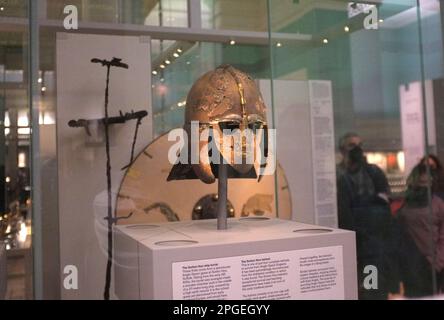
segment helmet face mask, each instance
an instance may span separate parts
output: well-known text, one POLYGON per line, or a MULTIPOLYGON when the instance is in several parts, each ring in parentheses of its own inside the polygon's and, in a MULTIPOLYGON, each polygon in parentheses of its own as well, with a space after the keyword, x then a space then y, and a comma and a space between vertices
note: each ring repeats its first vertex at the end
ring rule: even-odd
MULTIPOLYGON (((266 133, 262 136, 256 132, 267 132, 266 108, 256 84, 251 77, 229 65, 223 65, 205 74, 196 81, 188 94, 185 113, 185 122, 184 129, 191 138, 191 123, 199 122, 199 138, 204 130, 208 130, 208 139, 199 140, 199 161, 191 166, 196 177, 206 183, 215 183, 216 175, 212 169, 210 158, 214 159, 214 154, 209 154, 208 150, 217 151, 222 155, 225 163, 229 164, 237 178, 253 178, 257 177, 254 169, 257 151, 255 147, 260 145, 260 139, 267 137, 266 133)), ((167 180, 181 179, 180 174, 175 174, 174 166, 167 180)), ((189 139, 189 150, 193 149, 190 145, 192 143, 189 139)), ((264 142, 266 151, 267 138, 264 142)), ((187 173, 188 177, 193 176, 187 173)))
POLYGON ((241 174, 245 174, 252 170, 256 161, 257 152, 256 147, 260 145, 261 140, 261 136, 256 134, 259 129, 263 129, 265 125, 261 122, 254 121, 250 123, 246 123, 238 121, 220 121, 213 129, 213 136, 219 138, 219 143, 214 145, 222 155, 224 162, 228 164, 236 171, 241 174))

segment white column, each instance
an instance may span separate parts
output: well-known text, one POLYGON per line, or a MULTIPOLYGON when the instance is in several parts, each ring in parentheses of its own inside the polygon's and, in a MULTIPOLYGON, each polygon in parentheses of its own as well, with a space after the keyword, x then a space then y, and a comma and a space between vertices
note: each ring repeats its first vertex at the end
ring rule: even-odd
POLYGON ((200 29, 202 28, 201 7, 201 0, 187 0, 188 6, 188 27, 191 29, 200 29))

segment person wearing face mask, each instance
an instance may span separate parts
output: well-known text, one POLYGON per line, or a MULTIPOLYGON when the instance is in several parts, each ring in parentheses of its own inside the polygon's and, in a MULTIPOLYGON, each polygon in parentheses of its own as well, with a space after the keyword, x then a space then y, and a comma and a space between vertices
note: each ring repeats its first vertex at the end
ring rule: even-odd
POLYGON ((414 297, 431 296, 434 292, 432 274, 436 272, 437 290, 443 290, 444 250, 444 200, 433 192, 431 195, 431 203, 429 200, 429 190, 435 190, 437 181, 433 177, 429 178, 426 165, 422 162, 412 169, 407 181, 407 188, 404 205, 399 211, 396 218, 399 222, 401 234, 401 239, 398 250, 399 252, 399 270, 401 274, 405 290, 405 296, 410 297, 414 297))
POLYGON ((345 192, 339 199, 346 202, 341 204, 339 209, 344 208, 339 213, 339 227, 346 229, 353 229, 354 225, 354 218, 350 211, 352 207, 368 206, 370 204, 379 204, 384 206, 389 204, 389 197, 390 189, 387 178, 382 170, 376 165, 367 163, 362 146, 362 138, 356 133, 351 132, 344 135, 339 141, 339 149, 343 159, 337 167, 338 189, 338 193, 345 192))
POLYGON ((400 284, 392 274, 394 269, 391 257, 394 250, 392 236, 393 219, 391 214, 389 200, 389 185, 386 177, 382 170, 375 165, 368 163, 365 157, 360 136, 355 133, 348 133, 339 140, 339 147, 343 160, 337 167, 338 224, 340 228, 356 231, 357 266, 358 270, 358 286, 359 299, 376 299, 380 300, 387 299, 389 292, 397 292, 400 284), (378 288, 366 288, 365 279, 368 274, 365 270, 367 266, 375 266, 378 271, 378 288))

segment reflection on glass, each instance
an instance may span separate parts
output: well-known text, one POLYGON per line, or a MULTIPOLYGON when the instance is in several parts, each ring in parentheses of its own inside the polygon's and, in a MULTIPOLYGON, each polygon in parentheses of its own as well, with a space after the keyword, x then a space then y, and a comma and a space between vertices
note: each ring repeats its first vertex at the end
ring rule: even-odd
MULTIPOLYGON (((312 156, 301 154, 298 158, 299 162, 316 163, 316 167, 332 168, 324 162, 334 158, 339 165, 329 176, 314 169, 317 177, 312 186, 316 196, 318 190, 323 190, 323 200, 315 200, 315 205, 325 204, 326 189, 338 195, 329 211, 337 213, 339 226, 357 232, 359 295, 361 299, 386 299, 393 294, 410 295, 404 290, 412 286, 406 273, 415 271, 399 261, 413 259, 409 253, 401 254, 399 231, 411 236, 412 224, 398 224, 397 215, 407 216, 412 212, 403 210, 403 204, 412 187, 406 179, 427 152, 437 153, 439 158, 444 158, 440 144, 440 131, 435 124, 442 113, 436 103, 443 76, 442 27, 438 1, 421 1, 420 22, 419 26, 417 2, 393 0, 377 3, 346 1, 289 1, 271 0, 271 21, 274 80, 274 102, 278 128, 285 124, 284 114, 289 115, 288 89, 301 87, 300 83, 308 83, 299 95, 308 96, 313 130, 299 126, 284 134, 315 136, 307 146, 312 156), (368 264, 377 265, 380 278, 380 291, 366 291, 363 285, 362 270, 368 264), (332 92, 331 105, 321 100, 310 87, 314 80, 323 80, 331 84, 332 92), (333 130, 319 135, 317 124, 326 122, 324 112, 321 119, 318 113, 321 106, 324 110, 331 107, 333 130), (291 35, 306 35, 310 37, 305 43, 282 43, 276 32, 291 35), (334 156, 326 155, 326 149, 335 152, 334 156), (322 149, 323 158, 316 158, 322 149), (394 224, 401 229, 391 229, 394 224), (423 92, 428 97, 423 101, 423 92)), ((427 185, 423 184, 422 213, 426 216, 435 209, 427 196, 427 185)), ((423 275, 422 285, 431 289, 433 277, 430 270, 423 275)), ((291 144, 281 145, 280 154, 284 156, 293 150, 291 144)), ((315 208, 314 213, 319 220, 326 213, 315 208)), ((431 249, 432 240, 426 246, 431 257, 437 254, 431 249)), ((303 102, 290 95, 302 109, 303 102)), ((294 141, 304 147, 305 141, 294 141)), ((431 189, 435 203, 435 192, 431 189)), ((431 222, 437 218, 429 216, 431 222)), ((434 281, 439 281, 439 274, 434 281)))
MULTIPOLYGON (((377 265, 381 277, 380 290, 374 294, 365 291, 360 277, 360 298, 385 298, 435 294, 444 280, 440 252, 444 252, 442 240, 444 177, 440 163, 444 160, 443 131, 438 120, 443 118, 444 70, 440 0, 421 0, 420 22, 416 0, 352 1, 326 0, 200 0, 202 30, 182 30, 181 39, 151 39, 151 70, 153 129, 156 137, 183 124, 187 93, 197 78, 225 62, 251 74, 258 82, 273 114, 278 134, 278 156, 288 178, 287 192, 293 192, 294 217, 299 221, 333 227, 337 225, 356 231, 360 276, 366 264, 377 265), (263 36, 262 45, 244 44, 241 37, 227 37, 223 43, 208 36, 211 32, 223 34, 219 30, 234 30, 232 34, 263 36), (371 249, 384 253, 378 258, 397 258, 389 262, 396 272, 388 274, 386 265, 369 257, 371 249), (369 220, 357 218, 350 225, 346 218, 350 214, 360 213, 369 220), (348 140, 359 138, 360 142, 349 144, 339 139, 348 133, 348 140), (266 36, 269 27, 272 37, 268 46, 266 36), (414 291, 412 284, 426 289, 414 291), (272 72, 273 86, 268 86, 272 72), (398 230, 390 230, 391 222, 398 230)), ((27 29, 22 27, 27 15, 27 0, 0 1, 0 20, 18 21, 20 29, 0 29, 0 156, 0 240, 6 241, 8 250, 30 247, 30 169, 33 163, 30 154, 31 126, 28 85, 27 29)), ((124 24, 165 27, 165 38, 170 27, 186 28, 196 21, 188 21, 189 12, 187 0, 46 0, 48 20, 63 20, 66 15, 63 11, 67 4, 77 6, 80 22, 99 22, 98 33, 109 33, 124 24)), ((44 205, 57 207, 56 107, 57 96, 56 85, 56 31, 46 26, 40 32, 40 72, 37 79, 39 92, 38 119, 40 127, 42 176, 46 190, 44 205)), ((85 161, 95 167, 98 150, 89 146, 85 161)), ((79 248, 92 253, 93 247, 79 248)), ((60 252, 57 243, 54 252, 60 252)), ((86 150, 79 142, 79 149, 86 150)))
POLYGON ((237 30, 262 32, 266 32, 268 27, 267 20, 267 0, 244 0, 240 1, 234 0, 201 0, 201 7, 202 27, 208 29, 216 29, 237 30))
POLYGON ((27 5, 28 1, 26 0, 8 0, 6 1, 0 1, 0 17, 10 17, 25 18, 27 14, 27 5))
POLYGON ((153 7, 152 5, 153 1, 145 1, 144 10, 147 14, 144 20, 145 25, 161 26, 176 27, 187 27, 188 23, 187 1, 179 0, 162 0, 160 1, 154 1, 157 2, 153 7))
POLYGON ((67 3, 57 0, 47 0, 47 13, 49 19, 65 19, 64 9, 66 5, 73 5, 77 7, 78 16, 80 21, 111 23, 121 23, 156 26, 187 27, 188 23, 187 1, 181 0, 133 0, 129 1, 119 0, 74 0, 67 3))
POLYGON ((15 256, 10 260, 25 273, 16 275, 9 273, 7 277, 8 290, 5 299, 32 299, 32 290, 31 286, 32 268, 30 267, 32 259, 31 250, 31 238, 26 227, 31 225, 30 200, 30 172, 29 168, 30 138, 29 99, 27 87, 27 60, 27 50, 28 46, 27 41, 28 32, 27 19, 27 0, 9 0, 0 2, 0 20, 10 23, 9 27, 3 28, 3 23, 0 28, 0 130, 3 131, 0 137, 0 246, 4 243, 8 252, 7 256, 15 256))
POLYGON ((250 74, 255 78, 269 79, 268 48, 265 46, 243 45, 232 46, 228 44, 203 42, 176 42, 169 45, 165 50, 157 55, 152 64, 153 74, 152 83, 154 124, 156 137, 174 128, 181 127, 184 121, 184 108, 186 104, 186 98, 191 86, 200 76, 224 63, 232 65, 250 74))

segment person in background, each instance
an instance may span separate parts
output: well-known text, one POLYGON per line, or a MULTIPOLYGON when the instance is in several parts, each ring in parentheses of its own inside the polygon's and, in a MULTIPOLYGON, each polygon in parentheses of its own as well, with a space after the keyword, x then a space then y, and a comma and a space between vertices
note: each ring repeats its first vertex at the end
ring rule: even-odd
POLYGON ((337 166, 338 221, 340 228, 356 231, 357 260, 359 292, 359 299, 388 299, 388 292, 398 292, 399 284, 392 275, 393 268, 391 259, 393 251, 393 243, 391 235, 393 220, 389 204, 389 186, 386 176, 380 168, 367 162, 362 147, 362 141, 359 135, 355 133, 347 133, 339 140, 339 149, 344 160, 337 166), (364 272, 365 266, 375 266, 378 271, 378 289, 365 289, 364 280, 368 273, 364 272))
POLYGON ((435 190, 437 181, 431 176, 429 180, 428 170, 423 160, 412 171, 407 180, 407 188, 404 206, 398 211, 397 218, 400 228, 400 240, 398 249, 399 253, 399 270, 404 287, 406 297, 420 297, 429 296, 436 293, 434 289, 443 290, 444 248, 444 201, 434 193, 430 193, 430 189, 435 190), (437 287, 433 288, 433 280, 432 275, 434 271, 436 273, 437 287))
POLYGON ((428 165, 427 164, 428 161, 428 164, 432 170, 437 170, 439 171, 443 169, 442 165, 439 159, 436 155, 430 154, 429 155, 424 157, 420 160, 420 164, 428 165))
MULTIPOLYGON (((433 188, 431 191, 442 199, 444 200, 444 170, 442 165, 438 157, 432 154, 424 157, 418 162, 417 166, 421 164, 425 166, 426 169, 429 165, 430 174, 433 178, 434 183, 433 184, 433 188)), ((396 215, 401 208, 405 205, 405 195, 404 195, 398 199, 391 201, 392 211, 393 215, 397 216, 396 215)), ((408 180, 406 184, 408 186, 408 180)))
POLYGON ((439 159, 436 155, 431 154, 421 159, 420 164, 429 165, 431 174, 434 179, 433 188, 433 193, 434 193, 442 199, 444 200, 444 169, 439 159))

